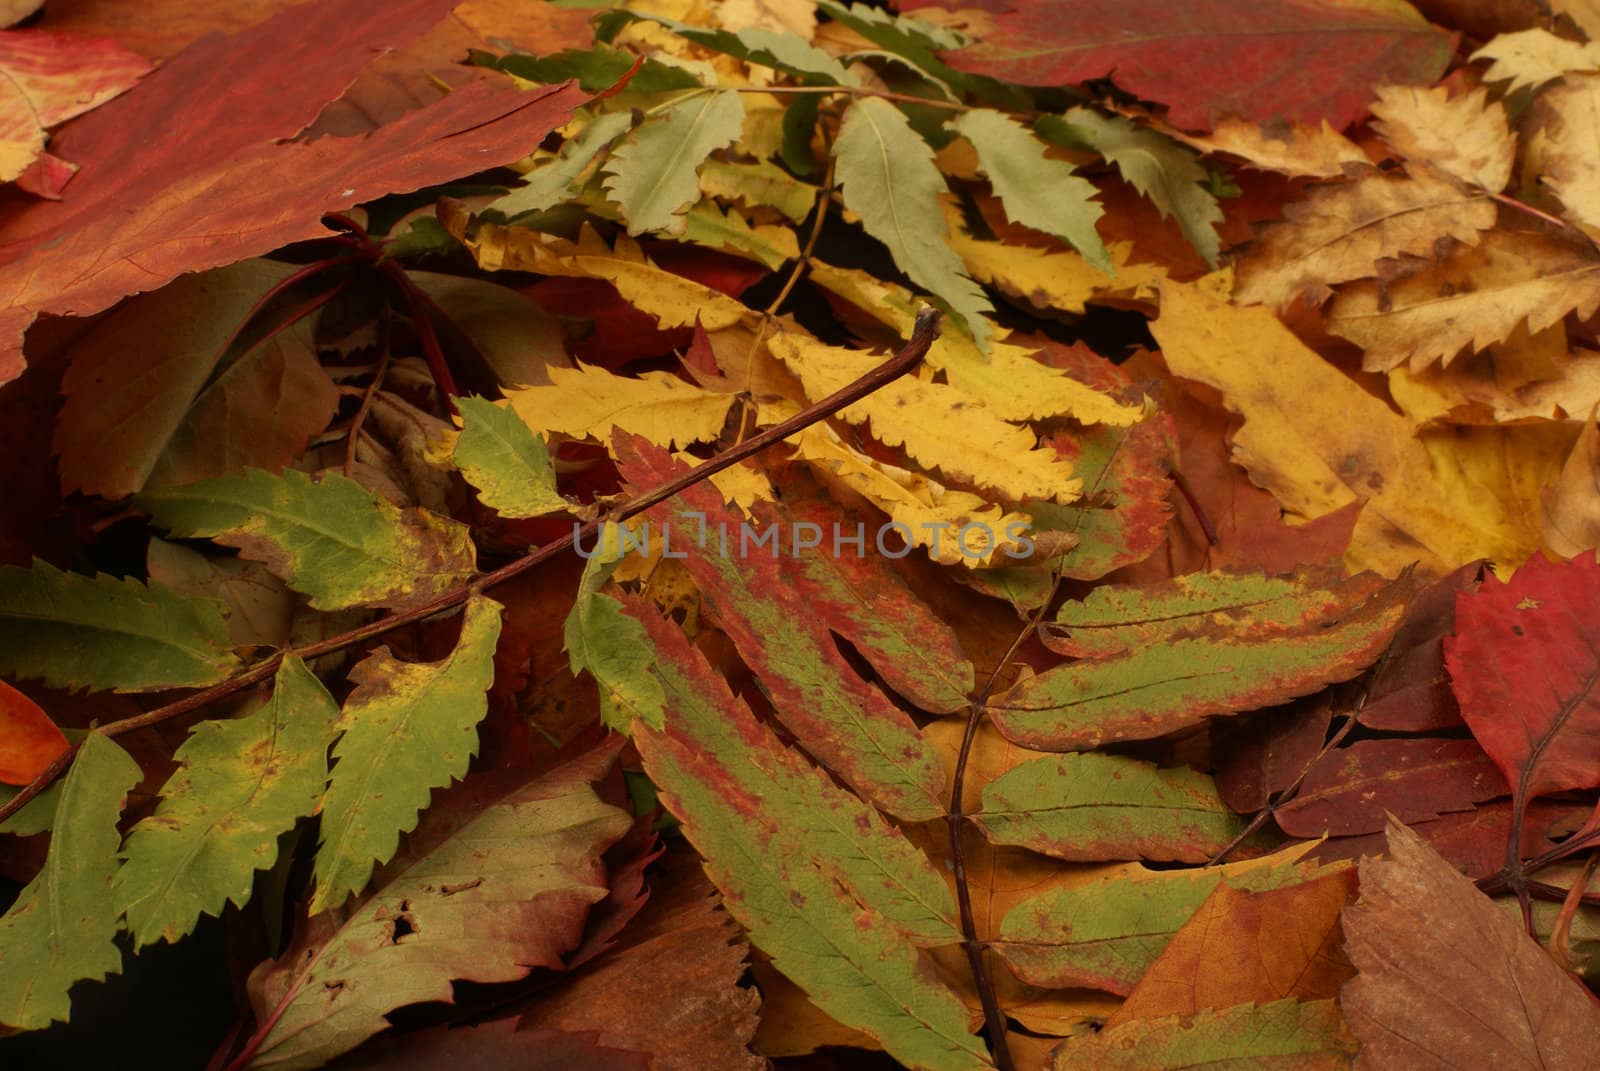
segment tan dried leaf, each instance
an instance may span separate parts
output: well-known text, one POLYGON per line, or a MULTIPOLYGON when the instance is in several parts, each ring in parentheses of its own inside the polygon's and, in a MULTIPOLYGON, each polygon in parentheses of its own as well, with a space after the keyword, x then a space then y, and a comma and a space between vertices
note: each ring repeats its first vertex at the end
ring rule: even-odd
POLYGON ((1579 43, 1562 39, 1543 29, 1531 29, 1497 36, 1472 55, 1471 60, 1489 59, 1493 62, 1484 76, 1486 82, 1510 81, 1504 92, 1510 93, 1525 87, 1536 87, 1572 71, 1600 71, 1600 45, 1579 43))
POLYGON ((1204 153, 1220 152, 1239 157, 1255 168, 1292 176, 1340 178, 1354 168, 1364 168, 1372 162, 1358 145, 1334 129, 1325 120, 1319 128, 1303 123, 1278 120, 1260 124, 1229 116, 1217 122, 1209 135, 1204 136, 1164 127, 1162 131, 1204 153))
POLYGON ((1591 415, 1565 464, 1558 480, 1544 492, 1541 511, 1545 542, 1550 550, 1566 557, 1573 557, 1600 547, 1600 429, 1591 415))
POLYGON ((1566 216, 1574 222, 1600 233, 1600 75, 1570 74, 1541 94, 1536 109, 1543 120, 1538 145, 1544 172, 1543 181, 1562 199, 1566 216))
POLYGON ((1237 265, 1235 300, 1242 304, 1266 303, 1281 309, 1302 294, 1316 304, 1328 299, 1331 284, 1376 276, 1378 260, 1402 255, 1431 256, 1444 238, 1471 244, 1496 221, 1494 202, 1445 178, 1425 172, 1409 178, 1372 172, 1354 181, 1319 187, 1304 201, 1287 208, 1285 222, 1269 228, 1245 253, 1237 265))
POLYGON ((1515 156, 1515 139, 1509 129, 1503 105, 1487 100, 1487 91, 1480 88, 1451 99, 1446 87, 1388 86, 1380 88, 1371 112, 1379 119, 1374 129, 1411 165, 1429 165, 1467 184, 1493 192, 1501 192, 1509 180, 1515 156))
POLYGON ((1383 372, 1407 362, 1415 372, 1439 360, 1447 365, 1463 348, 1479 349, 1507 337, 1524 320, 1535 333, 1559 321, 1571 311, 1583 319, 1600 307, 1600 256, 1593 250, 1539 234, 1489 231, 1476 246, 1392 284, 1362 282, 1344 289, 1326 312, 1325 322, 1330 332, 1353 341, 1365 350, 1364 369, 1383 372))

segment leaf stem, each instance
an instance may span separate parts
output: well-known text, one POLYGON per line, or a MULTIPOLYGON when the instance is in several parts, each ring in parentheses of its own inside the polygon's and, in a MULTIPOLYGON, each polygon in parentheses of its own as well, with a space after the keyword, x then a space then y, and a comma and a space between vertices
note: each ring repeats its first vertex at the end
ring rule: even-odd
MULTIPOLYGON (((629 500, 605 517, 588 521, 560 539, 427 602, 320 641, 280 651, 218 683, 140 715, 110 723, 95 730, 111 738, 169 721, 271 678, 287 656, 308 660, 331 653, 417 622, 465 603, 471 595, 505 582, 569 550, 576 540, 595 538, 602 522, 627 520, 752 455, 832 415, 911 371, 919 364, 940 332, 938 311, 926 307, 918 313, 911 338, 897 353, 868 373, 792 417, 722 452, 660 487, 629 500)), ((52 784, 69 767, 81 742, 60 753, 47 769, 0 807, 0 823, 5 821, 52 784)))

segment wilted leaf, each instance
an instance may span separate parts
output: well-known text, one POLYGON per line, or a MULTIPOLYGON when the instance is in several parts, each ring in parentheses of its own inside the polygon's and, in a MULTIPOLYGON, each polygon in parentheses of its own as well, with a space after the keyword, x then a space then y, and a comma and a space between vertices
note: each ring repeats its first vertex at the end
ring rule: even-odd
POLYGON ((473 575, 475 551, 466 527, 453 520, 420 508, 399 509, 336 472, 313 477, 291 469, 278 476, 253 469, 243 474, 147 492, 137 499, 162 527, 183 538, 204 537, 238 548, 244 556, 264 563, 294 588, 310 596, 312 606, 325 610, 362 606, 407 606, 427 601, 473 575))
POLYGON ((134 936, 135 948, 161 940, 174 942, 189 933, 202 915, 218 915, 229 900, 240 908, 250 899, 256 871, 273 866, 280 836, 314 808, 323 791, 327 775, 326 753, 338 711, 337 704, 299 659, 289 655, 277 672, 272 696, 258 710, 233 720, 201 722, 175 756, 183 765, 162 788, 162 806, 132 829, 121 855, 127 861, 117 874, 116 902, 134 936))
POLYGON ((23 889, 0 922, 0 1024, 32 1031, 68 1017, 70 988, 79 980, 98 979, 120 968, 121 954, 114 942, 120 916, 111 892, 117 865, 117 823, 125 795, 141 779, 138 764, 106 735, 90 732, 67 776, 57 804, 50 852, 39 875, 23 889))
POLYGON ((1406 363, 1414 373, 1439 360, 1447 365, 1464 349, 1478 350, 1508 337, 1520 324, 1537 333, 1571 313, 1585 319, 1600 306, 1600 258, 1593 249, 1537 234, 1490 230, 1477 245, 1390 285, 1367 281, 1343 289, 1326 312, 1327 329, 1365 349, 1364 368, 1381 372, 1406 363))
POLYGON ((46 769, 69 746, 66 737, 40 706, 24 694, 0 679, 0 783, 25 786, 46 769))
POLYGON ((315 1068, 389 1026, 385 1014, 406 1004, 452 1000, 453 979, 493 982, 522 979, 535 967, 558 967, 561 955, 577 944, 589 905, 605 897, 603 850, 628 829, 627 814, 601 801, 589 785, 614 762, 615 746, 605 745, 503 796, 476 813, 442 815, 419 831, 380 889, 346 916, 324 915, 309 921, 283 957, 260 965, 250 979, 251 1002, 259 1025, 251 1067, 315 1068))
POLYGON ((1393 821, 1388 826, 1389 859, 1361 862, 1361 900, 1344 913, 1345 945, 1359 975, 1345 986, 1340 1001, 1362 1048, 1361 1068, 1441 1071, 1484 1064, 1579 1071, 1592 1063, 1593 1039, 1600 1034, 1600 1007, 1524 932, 1515 917, 1497 908, 1409 829, 1393 821))
POLYGON ((481 595, 467 603, 457 646, 445 660, 432 663, 401 663, 382 647, 353 668, 348 675, 357 687, 347 698, 337 727, 341 732, 326 793, 321 802, 321 840, 315 866, 316 890, 310 905, 311 914, 337 907, 367 884, 374 862, 383 863, 393 856, 401 834, 412 829, 431 792, 463 776, 478 746, 477 725, 488 709, 485 694, 493 678, 493 655, 501 625, 501 605, 481 595))
POLYGON ((207 685, 224 678, 237 667, 220 605, 211 599, 181 598, 160 586, 102 574, 92 578, 55 569, 41 560, 30 569, 0 566, 0 672, 17 677, 39 679, 54 687, 148 692, 171 687, 207 685))
POLYGON ((1519 805, 1559 790, 1600 786, 1600 640, 1591 608, 1600 597, 1600 566, 1590 554, 1559 565, 1536 555, 1507 582, 1487 581, 1476 593, 1458 598, 1455 636, 1445 640, 1446 661, 1463 718, 1506 779, 1519 805))

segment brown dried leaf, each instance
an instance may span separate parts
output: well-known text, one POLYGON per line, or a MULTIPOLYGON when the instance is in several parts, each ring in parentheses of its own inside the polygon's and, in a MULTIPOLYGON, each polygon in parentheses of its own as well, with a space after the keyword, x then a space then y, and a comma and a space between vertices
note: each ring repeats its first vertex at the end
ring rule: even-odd
POLYGON ((1504 106, 1487 100, 1487 91, 1482 88, 1451 98, 1447 87, 1389 86, 1380 89, 1372 111, 1379 121, 1373 125, 1393 149, 1410 164, 1436 169, 1466 184, 1491 192, 1500 192, 1509 180, 1515 156, 1515 139, 1508 126, 1504 106))
POLYGON ((1584 1071, 1593 1067, 1595 1037, 1600 1037, 1600 1007, 1521 928, 1516 917, 1499 909, 1411 830, 1391 819, 1387 831, 1391 859, 1360 864, 1361 901, 1344 913, 1347 952, 1360 973, 1343 988, 1341 1000, 1347 1019, 1363 1046, 1355 1066, 1362 1071, 1456 1071, 1471 1067, 1526 1068, 1547 1071, 1584 1071))

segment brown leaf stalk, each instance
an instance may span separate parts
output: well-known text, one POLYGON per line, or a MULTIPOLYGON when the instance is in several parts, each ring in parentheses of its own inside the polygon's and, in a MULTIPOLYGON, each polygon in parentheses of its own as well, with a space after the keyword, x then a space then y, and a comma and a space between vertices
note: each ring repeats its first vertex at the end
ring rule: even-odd
MULTIPOLYGON (((95 730, 111 738, 169 721, 272 678, 286 656, 308 660, 358 644, 463 604, 475 593, 494 587, 569 550, 578 539, 594 540, 602 523, 628 519, 760 451, 830 417, 916 368, 939 333, 939 313, 930 307, 919 311, 911 337, 897 353, 868 373, 792 417, 724 451, 664 485, 629 500, 602 517, 586 522, 565 536, 427 602, 320 641, 281 651, 218 683, 140 715, 110 723, 95 730)), ((61 753, 49 767, 0 807, 0 823, 5 821, 51 785, 70 765, 81 741, 61 753)))

